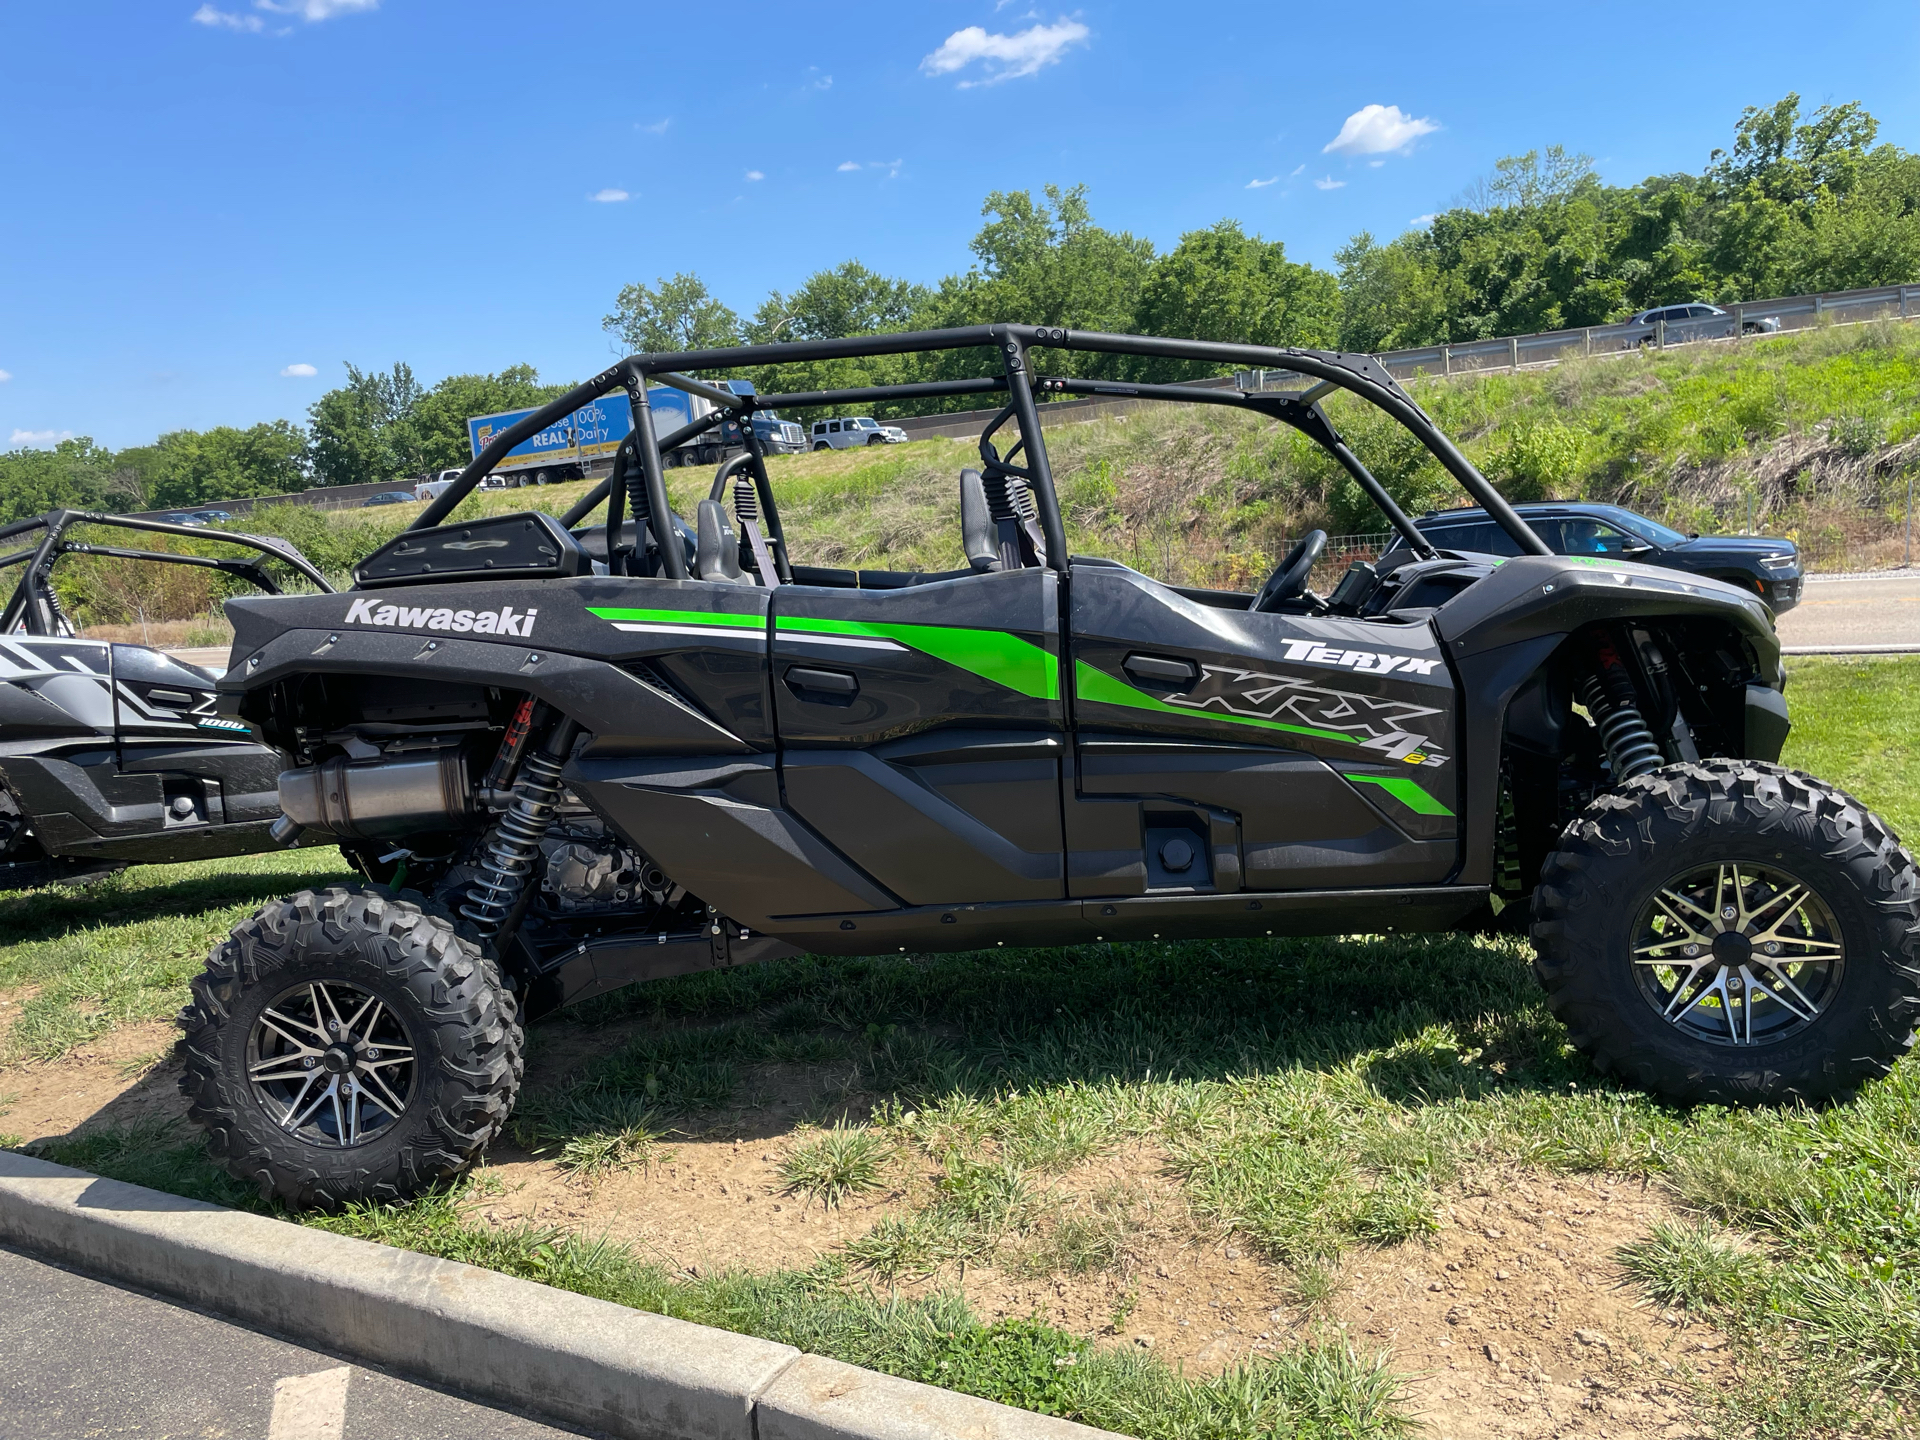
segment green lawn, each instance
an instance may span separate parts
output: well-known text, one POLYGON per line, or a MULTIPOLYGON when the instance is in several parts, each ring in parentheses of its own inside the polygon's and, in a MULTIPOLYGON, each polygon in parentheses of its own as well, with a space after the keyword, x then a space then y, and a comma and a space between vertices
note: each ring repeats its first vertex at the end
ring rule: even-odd
MULTIPOLYGON (((809 1272, 685 1278, 613 1246, 557 1231, 472 1224, 455 1194, 313 1222, 831 1353, 842 1358, 1149 1437, 1388 1436, 1408 1428, 1391 1374, 1331 1331, 1205 1382, 1031 1320, 981 1324, 955 1295, 898 1299, 894 1280, 968 1262, 1053 1274, 1112 1263, 1126 1204, 1064 1217, 1046 1213, 1047 1180, 1079 1161, 1140 1140, 1163 1152, 1201 1227, 1235 1235, 1289 1273, 1301 1299, 1325 1293, 1352 1252, 1432 1233, 1449 1189, 1496 1165, 1643 1176, 1670 1189, 1693 1215, 1622 1256, 1651 1301, 1698 1311, 1733 1336, 1744 1360, 1728 1388, 1699 1396, 1700 1421, 1732 1436, 1907 1434, 1920 1398, 1920 1081, 1911 1062, 1852 1102, 1821 1111, 1677 1109, 1601 1082, 1567 1045, 1529 973, 1527 946, 1514 940, 1396 936, 1268 942, 1153 944, 792 962, 688 977, 620 993, 550 1024, 622 1027, 607 1049, 564 1083, 522 1097, 520 1132, 584 1171, 643 1161, 657 1135, 729 1104, 764 1061, 820 1066, 867 1120, 795 1149, 790 1179, 811 1193, 858 1191, 887 1154, 934 1178, 907 1206, 809 1272)), ((44 894, 0 901, 0 917, 20 939, 0 952, 0 985, 42 986, 8 1042, 17 1053, 46 1054, 119 1019, 171 1010, 202 947, 260 898, 338 863, 318 850, 227 866, 226 874, 136 871, 89 897, 44 894)), ((1920 678, 1920 658, 1797 662, 1789 691, 1797 723, 1786 759, 1853 790, 1900 828, 1920 817, 1907 693, 1920 678)), ((209 1166, 189 1134, 98 1131, 43 1148, 51 1158, 181 1191, 252 1204, 209 1166)))

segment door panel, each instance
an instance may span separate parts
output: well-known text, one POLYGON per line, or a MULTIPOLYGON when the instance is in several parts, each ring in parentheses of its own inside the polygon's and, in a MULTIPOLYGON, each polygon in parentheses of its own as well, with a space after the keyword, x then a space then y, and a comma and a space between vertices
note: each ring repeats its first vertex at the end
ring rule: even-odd
POLYGON ((912 905, 1060 898, 1065 894, 1059 795, 1065 724, 1060 697, 1056 578, 1049 571, 1027 570, 970 576, 900 589, 861 591, 802 586, 781 587, 773 596, 772 685, 787 802, 792 811, 883 885, 912 905))
POLYGON ((1117 567, 1075 566, 1071 586, 1075 751, 1074 785, 1065 805, 1070 894, 1089 897, 1178 891, 1273 890, 1416 884, 1444 878, 1456 859, 1453 683, 1431 627, 1221 610, 1191 601, 1137 573, 1117 567), (1210 876, 1168 871, 1160 852, 1181 825, 1208 836, 1213 861, 1210 876), (1237 833, 1232 848, 1221 838, 1228 819, 1237 833))

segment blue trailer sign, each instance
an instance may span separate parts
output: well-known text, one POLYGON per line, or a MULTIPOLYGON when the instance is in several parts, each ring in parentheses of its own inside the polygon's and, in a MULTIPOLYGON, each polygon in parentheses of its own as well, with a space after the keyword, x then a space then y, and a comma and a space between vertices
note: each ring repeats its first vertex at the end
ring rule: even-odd
MULTIPOLYGON (((539 465, 582 465, 609 458, 631 431, 631 414, 624 395, 615 395, 584 405, 563 420, 534 434, 513 447, 497 468, 510 470, 539 465)), ((537 407, 526 408, 468 419, 471 452, 477 457, 491 437, 532 413, 537 407)))

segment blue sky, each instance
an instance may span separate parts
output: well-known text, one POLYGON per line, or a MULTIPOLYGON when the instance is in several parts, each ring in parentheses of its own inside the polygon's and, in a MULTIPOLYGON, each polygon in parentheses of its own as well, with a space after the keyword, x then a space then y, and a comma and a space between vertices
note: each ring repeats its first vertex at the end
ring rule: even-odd
POLYGON ((1098 221, 1171 246, 1183 232, 1228 216, 1322 265, 1355 230, 1389 236, 1446 204, 1499 156, 1554 142, 1591 153, 1609 181, 1702 165, 1743 108, 1798 89, 1810 104, 1859 98, 1882 120, 1882 138, 1920 149, 1920 9, 1910 2, 1822 7, 1765 3, 1174 5, 1093 0, 1067 11, 980 0, 917 4, 517 5, 479 0, 107 0, 84 7, 10 0, 0 7, 0 161, 0 450, 73 432, 121 447, 173 428, 295 419, 353 363, 408 361, 423 380, 528 361, 553 381, 589 375, 611 354, 598 322, 622 284, 692 268, 738 310, 846 256, 925 282, 962 268, 988 191, 1086 182, 1098 221))

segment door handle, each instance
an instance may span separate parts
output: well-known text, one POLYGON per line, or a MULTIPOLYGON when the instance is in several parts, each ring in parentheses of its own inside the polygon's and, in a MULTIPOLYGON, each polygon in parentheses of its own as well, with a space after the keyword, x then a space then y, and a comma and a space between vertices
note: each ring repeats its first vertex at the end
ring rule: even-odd
POLYGON ((1188 689, 1199 679, 1199 667, 1191 660, 1142 654, 1133 654, 1126 657, 1122 666, 1123 671, 1136 682, 1160 688, 1177 689, 1188 689))
POLYGON ((784 673, 784 679, 790 689, 801 699, 819 703, 848 704, 857 696, 859 688, 857 677, 847 672, 807 666, 789 666, 784 673))

